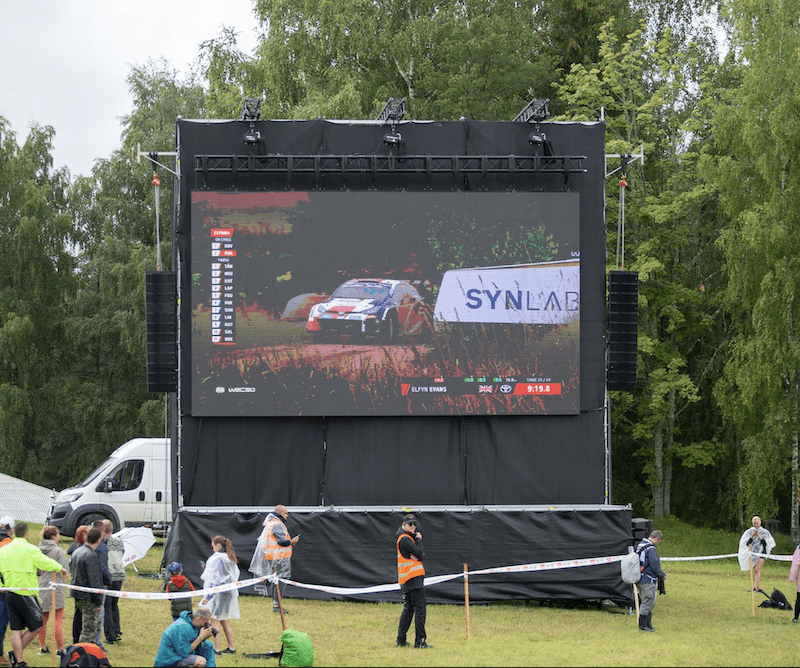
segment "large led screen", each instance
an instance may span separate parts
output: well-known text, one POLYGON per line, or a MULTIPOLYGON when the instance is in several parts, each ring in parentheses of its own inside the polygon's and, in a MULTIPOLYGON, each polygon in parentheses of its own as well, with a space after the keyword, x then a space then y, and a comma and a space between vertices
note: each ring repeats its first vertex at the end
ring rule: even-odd
POLYGON ((575 414, 579 413, 580 289, 579 200, 577 193, 312 191, 306 192, 191 192, 192 414, 197 416, 450 415, 575 414))

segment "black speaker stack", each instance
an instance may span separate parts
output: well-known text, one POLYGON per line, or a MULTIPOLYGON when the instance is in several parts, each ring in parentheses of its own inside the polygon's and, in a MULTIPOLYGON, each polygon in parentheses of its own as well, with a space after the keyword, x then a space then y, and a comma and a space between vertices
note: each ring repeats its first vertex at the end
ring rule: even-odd
POLYGON ((652 519, 638 517, 636 518, 632 518, 631 523, 632 534, 635 543, 637 544, 642 540, 649 537, 653 530, 653 523, 652 519))
POLYGON ((611 390, 634 392, 636 387, 638 316, 638 272, 617 270, 609 272, 608 287, 608 299, 609 345, 607 387, 611 390))
POLYGON ((160 271, 145 272, 146 305, 147 377, 147 391, 154 393, 177 392, 177 321, 176 282, 174 272, 160 271))

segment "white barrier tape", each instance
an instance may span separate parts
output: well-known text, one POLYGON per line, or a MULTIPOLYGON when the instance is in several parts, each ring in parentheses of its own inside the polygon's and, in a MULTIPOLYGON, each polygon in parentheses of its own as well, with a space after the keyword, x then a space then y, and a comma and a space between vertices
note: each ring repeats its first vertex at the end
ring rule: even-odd
POLYGON ((170 593, 164 592, 143 592, 121 591, 85 587, 68 584, 55 583, 58 586, 84 592, 103 594, 119 598, 134 599, 163 600, 190 598, 229 591, 257 584, 269 578, 265 576, 216 586, 210 588, 191 591, 170 593))
POLYGON ((733 554, 699 556, 689 557, 660 557, 661 561, 669 561, 673 562, 684 561, 692 561, 711 560, 729 558, 737 558, 739 553, 731 553, 733 554))
MULTIPOLYGON (((278 581, 297 587, 321 591, 326 593, 342 595, 357 595, 400 590, 400 585, 396 583, 363 587, 340 587, 308 584, 276 577, 275 573, 269 575, 205 589, 171 593, 161 592, 135 592, 83 587, 69 584, 53 583, 44 588, 14 588, 0 587, 0 591, 50 591, 55 587, 59 587, 92 593, 98 593, 119 598, 153 600, 164 600, 190 598, 229 591, 268 581, 274 584, 278 581)), ((532 572, 610 564, 621 561, 625 555, 525 564, 468 571, 451 574, 428 577, 424 578, 424 586, 431 586, 455 579, 478 575, 532 572)), ((737 553, 720 555, 711 555, 688 557, 662 557, 660 561, 698 561, 739 557, 737 553)), ((792 557, 788 555, 766 555, 762 553, 749 553, 753 556, 772 559, 779 561, 791 561, 792 557)))
POLYGON ((556 570, 566 568, 582 567, 607 564, 621 561, 623 555, 618 556, 590 558, 571 560, 565 560, 553 562, 536 563, 470 571, 468 571, 469 575, 527 572, 533 571, 556 570))
MULTIPOLYGON (((739 553, 731 553, 731 554, 685 557, 661 557, 661 561, 669 561, 673 562, 684 561, 694 561, 720 559, 731 558, 738 558, 739 553)), ((759 558, 772 559, 778 561, 785 561, 789 562, 792 560, 792 556, 788 555, 784 555, 757 553, 749 552, 748 555, 759 558)))
MULTIPOLYGON (((399 590, 400 586, 398 583, 378 585, 367 587, 353 588, 306 584, 290 580, 280 579, 281 582, 302 588, 317 590, 332 594, 349 595, 354 595, 376 593, 399 590)), ((463 572, 454 574, 429 577, 424 578, 424 586, 432 586, 450 580, 460 578, 464 576, 463 572)))

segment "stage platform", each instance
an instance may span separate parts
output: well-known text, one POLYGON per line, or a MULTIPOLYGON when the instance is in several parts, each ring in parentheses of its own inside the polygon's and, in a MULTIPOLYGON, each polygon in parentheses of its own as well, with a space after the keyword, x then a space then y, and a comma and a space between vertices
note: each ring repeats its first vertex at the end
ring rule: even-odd
MULTIPOLYGON (((466 562, 470 571, 528 564, 563 562, 562 566, 546 570, 478 575, 469 578, 470 602, 478 604, 509 600, 567 601, 584 600, 608 600, 625 607, 633 604, 631 588, 622 582, 618 562, 572 567, 567 562, 626 554, 633 541, 630 506, 595 505, 558 506, 423 506, 409 509, 417 515, 426 556, 426 576, 462 573, 466 562)), ((288 529, 291 535, 301 534, 292 559, 292 579, 304 584, 357 588, 396 583, 395 535, 408 508, 392 507, 289 507, 288 529)), ((200 562, 210 556, 210 538, 221 533, 232 540, 244 579, 252 577, 247 570, 268 509, 259 508, 185 507, 177 513, 165 550, 165 563, 181 561, 185 573, 199 588, 200 562)), ((348 596, 289 586, 285 597, 324 600, 401 601, 400 592, 383 592, 348 596)), ((427 587, 429 603, 464 603, 463 577, 427 587)), ((257 594, 252 587, 241 593, 257 594)))

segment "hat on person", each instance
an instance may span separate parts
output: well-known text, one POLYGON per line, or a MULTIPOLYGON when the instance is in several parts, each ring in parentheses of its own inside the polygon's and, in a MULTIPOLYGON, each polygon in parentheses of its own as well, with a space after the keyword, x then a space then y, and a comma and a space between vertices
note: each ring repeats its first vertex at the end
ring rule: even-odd
POLYGON ((178 573, 182 571, 182 565, 178 562, 172 562, 168 567, 168 571, 174 574, 178 573))
POLYGON ((13 518, 9 516, 5 516, 0 519, 0 530, 9 530, 16 524, 13 518))
POLYGON ((416 524, 417 520, 414 514, 407 514, 403 519, 403 523, 412 523, 416 524))

